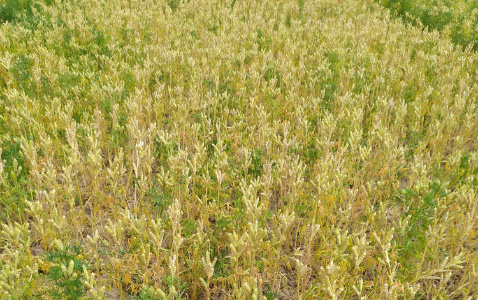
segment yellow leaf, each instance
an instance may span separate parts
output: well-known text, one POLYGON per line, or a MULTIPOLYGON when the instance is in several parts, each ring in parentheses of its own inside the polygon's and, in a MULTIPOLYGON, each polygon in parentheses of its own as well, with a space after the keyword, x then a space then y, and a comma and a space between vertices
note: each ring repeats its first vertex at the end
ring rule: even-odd
POLYGON ((126 273, 124 277, 124 283, 128 284, 131 283, 131 273, 126 273))

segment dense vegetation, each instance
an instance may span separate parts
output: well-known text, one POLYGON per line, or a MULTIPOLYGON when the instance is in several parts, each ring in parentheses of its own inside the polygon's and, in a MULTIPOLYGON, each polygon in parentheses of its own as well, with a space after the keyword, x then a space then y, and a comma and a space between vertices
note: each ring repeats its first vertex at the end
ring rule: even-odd
MULTIPOLYGON (((393 10, 405 8, 421 18, 420 6, 387 8, 372 0, 301 0, 297 1, 177 0, 4 1, 0 6, 0 299, 437 299, 467 299, 478 298, 478 222, 478 56, 471 48, 456 47, 452 36, 462 14, 452 16, 436 31, 423 29, 419 22, 401 22, 393 10)), ((469 33, 459 38, 475 44, 476 39, 469 33)))
POLYGON ((393 13, 414 24, 419 26, 423 26, 429 30, 438 30, 449 36, 456 45, 460 45, 464 48, 471 46, 475 51, 478 50, 478 0, 376 0, 381 4, 390 9, 393 13))

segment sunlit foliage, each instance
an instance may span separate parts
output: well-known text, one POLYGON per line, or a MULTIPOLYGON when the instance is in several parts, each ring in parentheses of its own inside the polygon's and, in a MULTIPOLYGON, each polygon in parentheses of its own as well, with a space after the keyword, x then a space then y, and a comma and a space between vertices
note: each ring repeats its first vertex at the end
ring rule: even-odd
POLYGON ((405 23, 373 0, 302 0, 298 1, 180 0, 4 1, 0 13, 0 299, 208 299, 477 299, 478 242, 476 225, 478 214, 478 55, 469 48, 457 47, 446 34, 405 23))

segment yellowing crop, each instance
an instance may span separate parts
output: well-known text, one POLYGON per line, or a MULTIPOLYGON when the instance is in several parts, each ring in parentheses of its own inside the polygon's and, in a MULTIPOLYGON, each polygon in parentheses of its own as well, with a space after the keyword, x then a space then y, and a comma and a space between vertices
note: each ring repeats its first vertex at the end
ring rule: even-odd
POLYGON ((303 0, 295 1, 251 0, 5 0, 0 6, 0 299, 478 299, 478 72, 478 56, 471 48, 456 47, 445 32, 426 30, 390 17, 390 11, 371 0, 303 0))

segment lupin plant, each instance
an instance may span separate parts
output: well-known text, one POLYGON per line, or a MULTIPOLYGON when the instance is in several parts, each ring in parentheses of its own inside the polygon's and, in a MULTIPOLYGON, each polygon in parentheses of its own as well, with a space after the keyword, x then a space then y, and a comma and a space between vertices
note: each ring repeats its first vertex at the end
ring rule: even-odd
POLYGON ((449 299, 473 299, 478 297, 477 256, 478 182, 478 53, 459 45, 474 43, 473 22, 461 16, 477 14, 470 1, 457 1, 453 11, 446 0, 429 12, 426 5, 390 7, 392 1, 356 0, 243 1, 229 0, 105 0, 87 1, 7 0, 0 7, 0 299, 449 299), (453 14, 437 32, 415 17, 394 18, 395 12, 406 14, 407 10, 419 18, 453 14))

